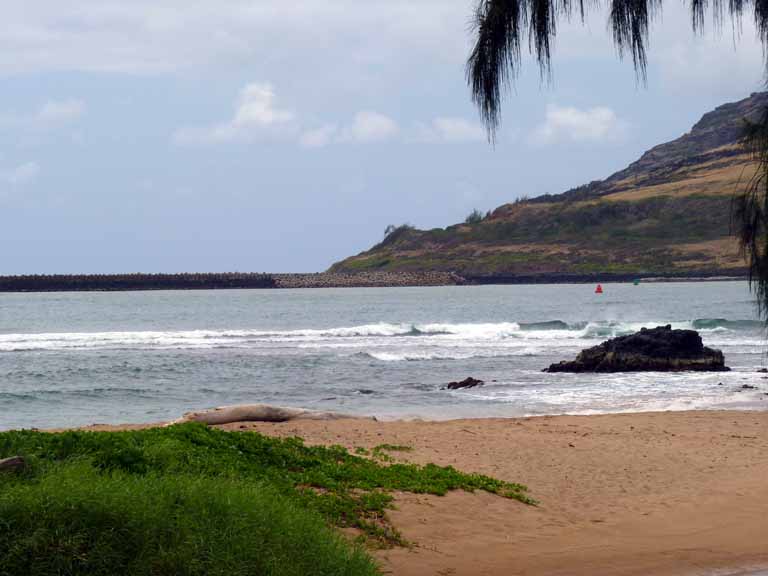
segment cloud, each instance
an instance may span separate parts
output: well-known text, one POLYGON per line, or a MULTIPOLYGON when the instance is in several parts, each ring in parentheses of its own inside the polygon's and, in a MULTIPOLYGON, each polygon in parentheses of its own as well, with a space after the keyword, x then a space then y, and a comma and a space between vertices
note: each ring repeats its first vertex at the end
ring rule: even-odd
POLYGON ((417 124, 417 139, 426 142, 477 142, 486 140, 486 132, 480 124, 458 117, 439 117, 432 120, 428 126, 422 123, 417 124))
POLYGON ((290 2, 278 0, 229 0, 225 11, 218 0, 164 0, 160 2, 152 0, 101 0, 96 3, 88 0, 36 0, 32 2, 4 3, 0 37, 0 73, 7 74, 65 71, 159 73, 235 59, 254 59, 289 46, 299 46, 300 53, 342 45, 354 45, 356 55, 377 54, 380 59, 391 57, 393 43, 406 54, 425 50, 444 58, 447 52, 456 62, 463 61, 465 49, 463 40, 468 10, 465 0, 420 0, 416 2, 361 2, 354 0, 297 0, 290 2))
POLYGON ((85 114, 85 104, 83 100, 75 99, 69 99, 60 101, 50 100, 43 105, 35 116, 35 121, 38 125, 51 127, 70 123, 80 119, 85 114))
POLYGON ((67 99, 65 100, 48 100, 36 111, 32 113, 16 113, 0 115, 0 128, 37 132, 57 129, 71 124, 79 120, 85 115, 86 109, 85 101, 78 99, 67 99))
POLYGON ((359 111, 353 118, 351 122, 341 127, 336 124, 328 123, 318 128, 304 131, 299 138, 299 145, 304 148, 321 148, 331 144, 348 143, 355 143, 362 144, 388 141, 397 136, 401 132, 398 123, 390 117, 376 111, 359 111))
MULTIPOLYGON (((674 93, 688 93, 702 91, 721 100, 734 99, 746 96, 746 91, 763 90, 764 51, 758 42, 740 42, 738 46, 727 38, 706 38, 682 33, 665 41, 663 48, 652 53, 652 65, 659 66, 661 78, 666 88, 674 93)), ((754 35, 754 24, 746 18, 742 35, 751 39, 754 35)))
POLYGON ((269 126, 290 121, 294 117, 292 112, 274 108, 275 94, 272 85, 268 83, 252 83, 247 85, 241 90, 235 115, 229 125, 235 130, 245 128, 269 126))
MULTIPOLYGON (((270 138, 290 136, 295 137, 299 129, 297 114, 290 110, 277 108, 275 91, 271 83, 249 83, 240 92, 230 120, 209 126, 191 126, 179 128, 172 136, 172 141, 178 145, 202 145, 254 140, 260 138, 270 138)), ((389 140, 399 134, 400 129, 396 121, 381 113, 373 111, 361 111, 355 114, 351 122, 341 127, 334 123, 326 123, 317 128, 303 130, 298 135, 298 145, 304 148, 321 148, 334 143, 362 143, 381 142, 389 140)))
POLYGON ((462 141, 484 141, 486 138, 485 130, 477 123, 471 122, 465 119, 449 117, 438 117, 433 122, 433 127, 443 140, 451 142, 462 141))
POLYGON ((273 86, 269 83, 249 83, 241 89, 235 107, 232 118, 228 121, 205 127, 189 127, 181 128, 174 133, 173 140, 178 144, 191 144, 222 143, 240 140, 250 140, 267 135, 277 135, 281 128, 286 128, 295 118, 294 112, 275 107, 276 96, 273 86))
POLYGON ((544 122, 535 129, 532 136, 533 144, 544 145, 560 142, 590 142, 597 143, 618 140, 626 133, 626 123, 618 118, 615 112, 610 108, 601 106, 582 110, 575 107, 563 107, 550 104, 547 108, 544 122))
POLYGON ((343 128, 339 137, 339 141, 346 142, 352 141, 360 143, 379 142, 389 140, 398 134, 400 129, 397 123, 389 117, 383 114, 373 111, 360 111, 355 115, 351 124, 343 128))
MULTIPOLYGON (((387 115, 373 111, 361 111, 356 114, 350 123, 340 128, 337 124, 325 124, 318 128, 302 132, 299 138, 299 145, 304 148, 321 148, 331 144, 355 142, 359 144, 388 141, 402 134, 398 123, 387 115)), ((433 143, 440 142, 477 142, 486 140, 486 133, 480 124, 458 117, 437 117, 429 123, 417 122, 414 127, 401 136, 412 141, 433 143)))
POLYGON ((13 186, 22 186, 33 182, 38 176, 40 172, 40 167, 35 161, 30 161, 21 164, 9 172, 3 175, 2 178, 5 182, 13 186))
POLYGON ((334 124, 325 124, 319 128, 305 131, 300 135, 299 142, 300 146, 307 148, 320 148, 329 145, 338 131, 338 127, 334 124))

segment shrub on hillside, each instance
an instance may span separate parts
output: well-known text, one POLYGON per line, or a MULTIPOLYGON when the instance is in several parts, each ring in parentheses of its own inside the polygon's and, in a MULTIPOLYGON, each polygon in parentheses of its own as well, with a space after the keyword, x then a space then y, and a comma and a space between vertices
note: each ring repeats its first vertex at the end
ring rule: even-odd
POLYGON ((483 221, 484 217, 483 213, 477 209, 474 209, 465 219, 465 223, 470 225, 479 223, 483 221))

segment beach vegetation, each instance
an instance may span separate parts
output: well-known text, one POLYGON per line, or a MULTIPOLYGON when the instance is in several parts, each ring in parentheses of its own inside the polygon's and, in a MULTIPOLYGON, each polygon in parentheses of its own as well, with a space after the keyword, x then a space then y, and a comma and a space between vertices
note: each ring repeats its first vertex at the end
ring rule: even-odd
POLYGON ((375 446, 370 452, 372 458, 385 462, 392 462, 395 460, 393 456, 388 453, 391 452, 410 452, 414 449, 411 446, 387 444, 386 443, 375 446))
MULTIPOLYGON (((253 432, 226 432, 194 422, 169 427, 117 432, 72 431, 57 433, 14 431, 0 433, 0 458, 20 454, 28 465, 22 473, 0 475, 0 575, 53 574, 374 574, 375 566, 360 548, 340 538, 327 526, 357 529, 367 545, 388 546, 406 543, 387 517, 395 491, 443 495, 451 490, 485 491, 533 505, 525 486, 441 466, 397 463, 356 455, 339 446, 306 446, 300 438, 276 439, 253 432)), ((370 454, 408 450, 405 446, 379 445, 370 454)))
POLYGON ((465 224, 471 225, 480 223, 484 220, 484 216, 482 212, 478 209, 474 209, 465 219, 465 224))
POLYGON ((390 241, 391 242, 395 241, 401 236, 415 229, 413 225, 406 223, 396 226, 391 224, 386 227, 384 236, 385 236, 384 242, 390 241))
POLYGON ((141 474, 121 469, 101 470, 87 461, 75 458, 23 479, 0 478, 0 573, 5 576, 50 575, 109 575, 154 576, 164 574, 199 576, 263 575, 298 576, 308 574, 362 576, 379 574, 376 564, 360 545, 351 544, 329 528, 320 516, 305 509, 266 482, 251 482, 242 479, 188 474, 173 475, 149 471, 141 474))
POLYGON ((398 445, 390 444, 384 443, 386 444, 380 444, 373 448, 373 452, 380 451, 385 451, 408 452, 412 452, 413 450, 412 446, 402 445, 398 445))

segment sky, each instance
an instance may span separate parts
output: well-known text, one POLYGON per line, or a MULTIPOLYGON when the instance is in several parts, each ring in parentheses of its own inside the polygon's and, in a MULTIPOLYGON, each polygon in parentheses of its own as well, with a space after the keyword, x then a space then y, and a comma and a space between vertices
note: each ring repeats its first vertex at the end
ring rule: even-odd
POLYGON ((496 146, 489 145, 464 79, 464 64, 471 45, 470 18, 475 0, 137 0, 7 0, 0 31, 0 274, 219 271, 317 272, 380 241, 388 224, 408 223, 421 228, 445 227, 463 220, 472 209, 489 210, 519 197, 561 192, 620 170, 650 147, 682 135, 708 110, 763 88, 763 52, 748 18, 735 30, 728 21, 719 30, 708 21, 703 35, 693 35, 686 8, 671 2, 652 26, 647 83, 638 82, 630 60, 621 60, 611 42, 604 10, 561 27, 554 47, 551 81, 543 81, 533 60, 525 56, 520 75, 506 100, 496 146))

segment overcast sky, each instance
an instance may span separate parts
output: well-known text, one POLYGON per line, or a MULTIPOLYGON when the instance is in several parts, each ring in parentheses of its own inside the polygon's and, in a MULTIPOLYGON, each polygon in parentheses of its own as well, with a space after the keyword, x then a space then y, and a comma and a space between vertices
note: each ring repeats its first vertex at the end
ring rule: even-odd
POLYGON ((653 27, 647 86, 638 85, 630 62, 617 59, 603 13, 592 16, 586 27, 574 24, 562 27, 555 46, 552 84, 542 83, 530 58, 506 103, 496 148, 489 147, 464 82, 464 64, 470 41, 467 24, 475 0, 67 0, 8 0, 0 24, 0 274, 158 271, 317 271, 380 240, 387 225, 407 222, 422 228, 442 227, 461 221, 474 207, 486 211, 518 197, 558 192, 606 176, 637 158, 645 149, 685 133, 703 113, 724 102, 739 99, 762 87, 762 51, 747 20, 738 38, 728 23, 719 34, 709 26, 704 37, 693 37, 685 8, 672 2, 653 27))

